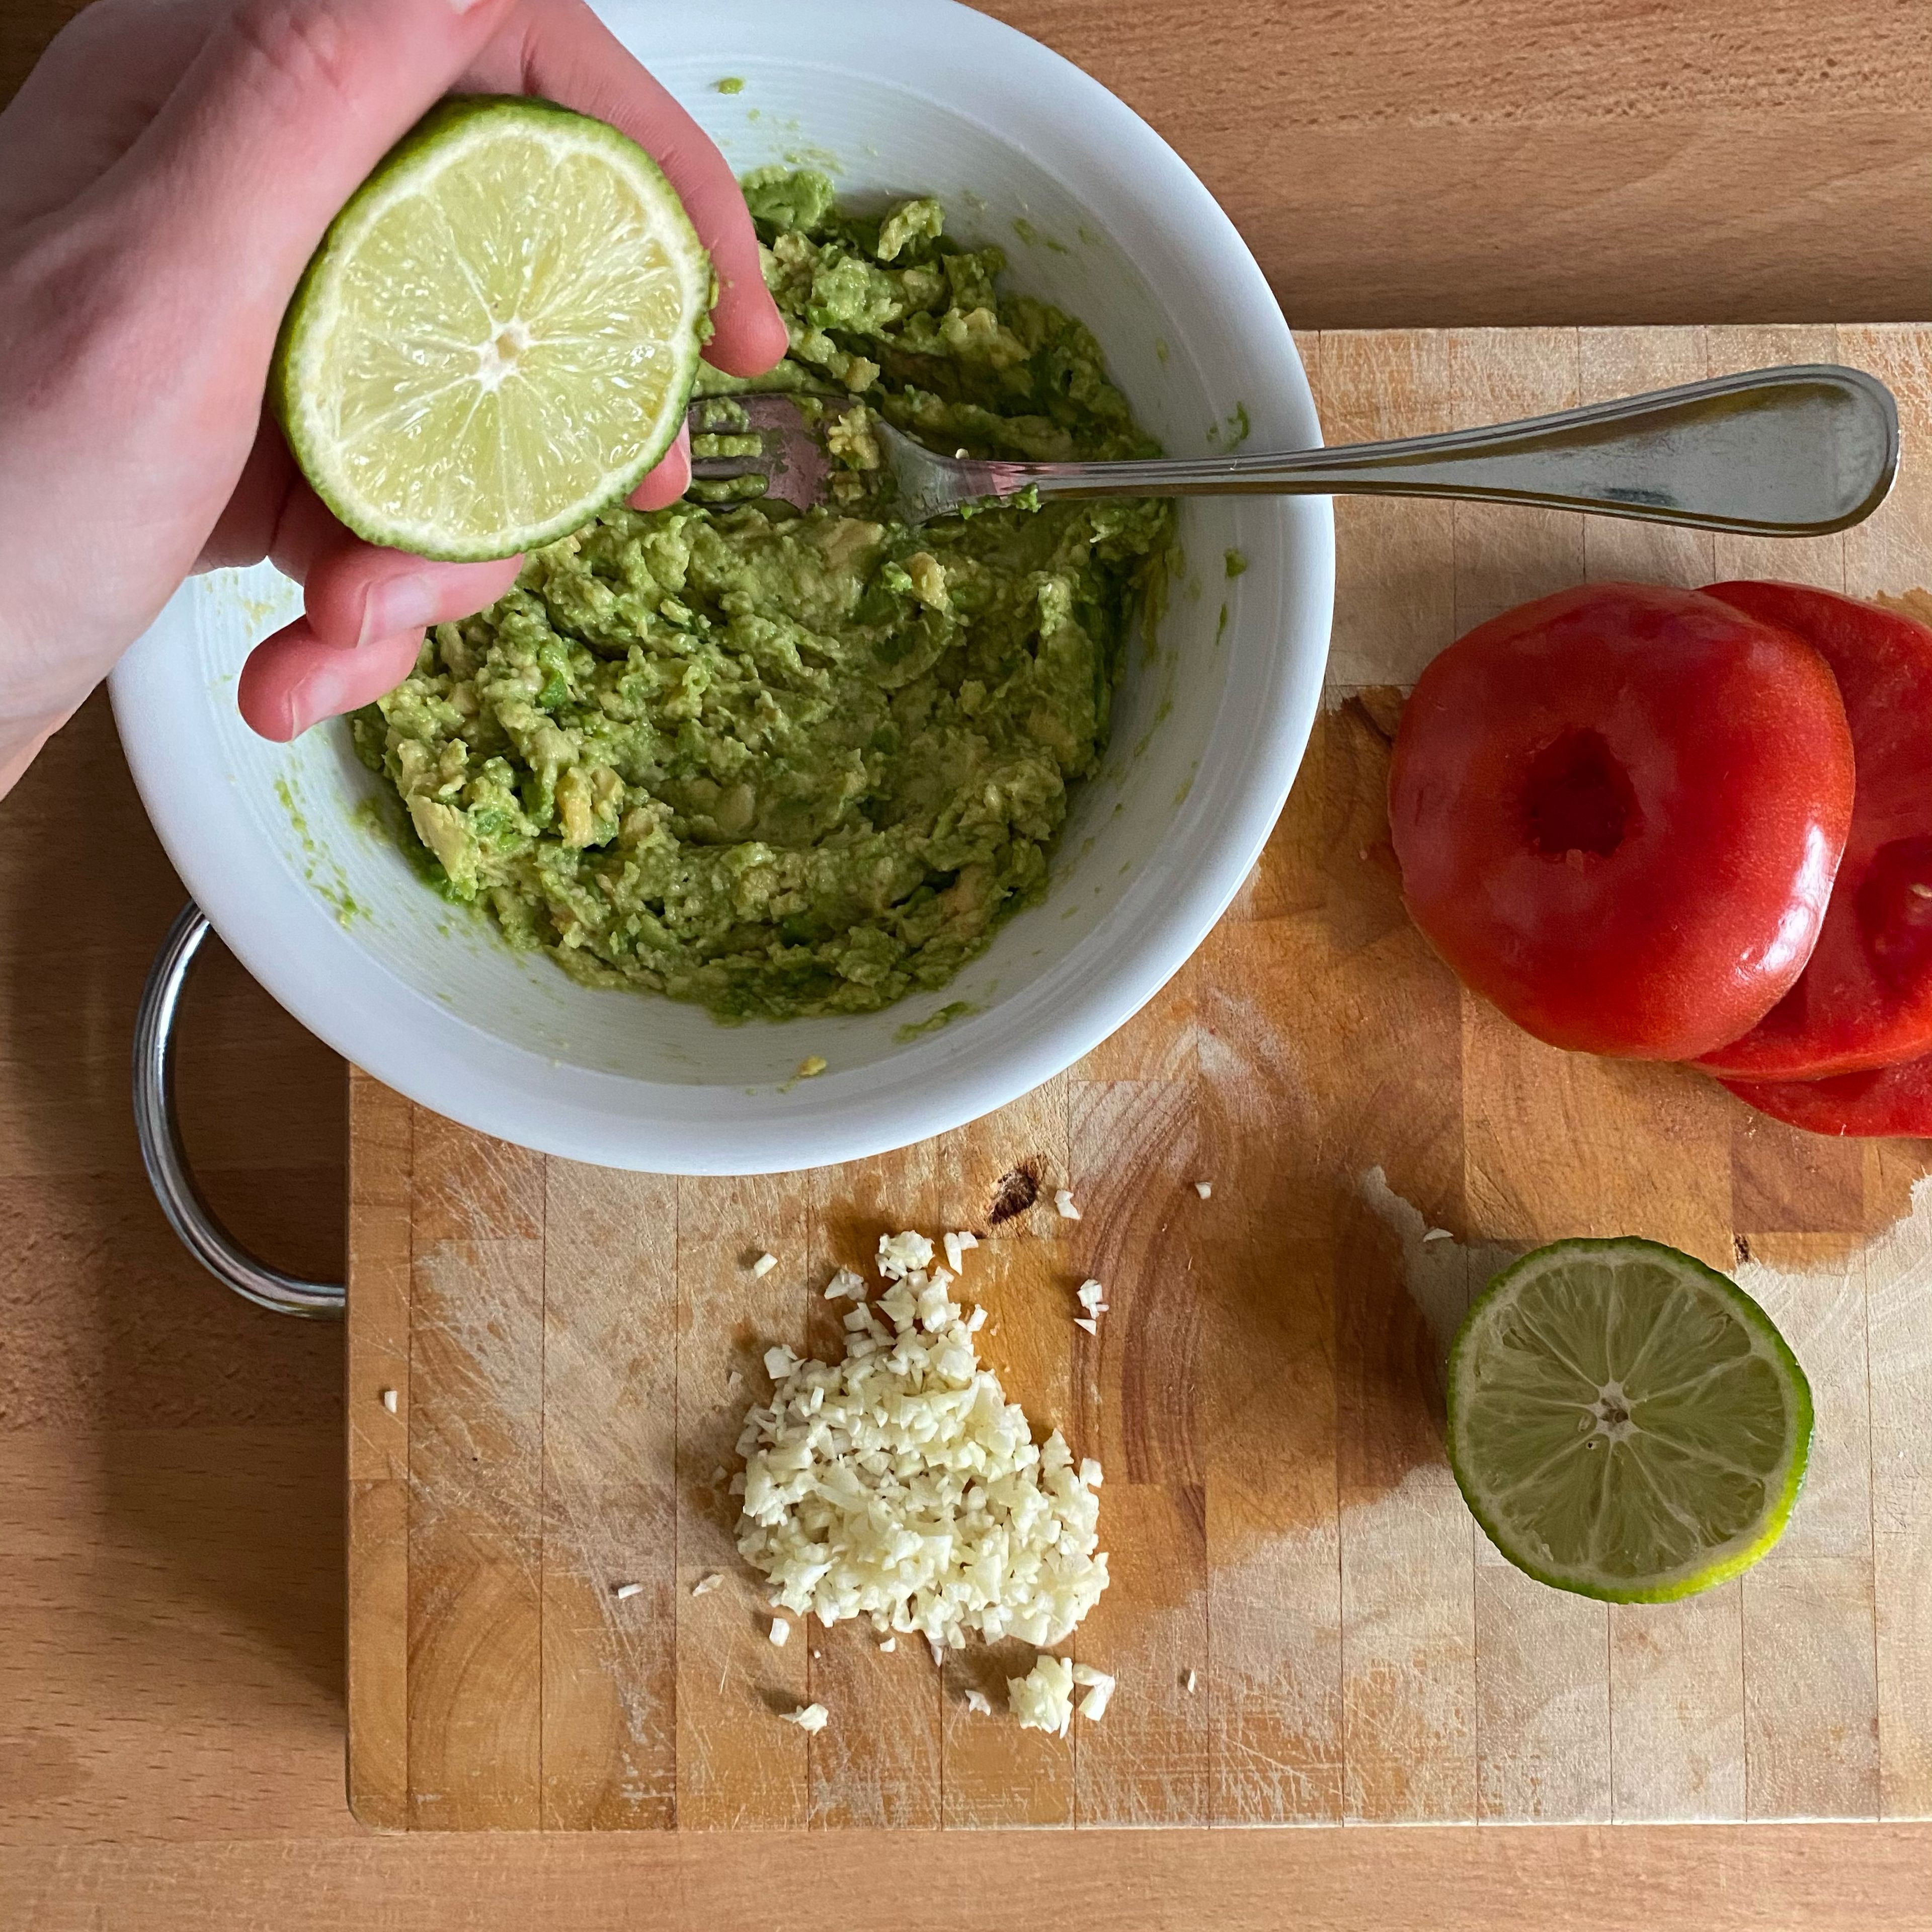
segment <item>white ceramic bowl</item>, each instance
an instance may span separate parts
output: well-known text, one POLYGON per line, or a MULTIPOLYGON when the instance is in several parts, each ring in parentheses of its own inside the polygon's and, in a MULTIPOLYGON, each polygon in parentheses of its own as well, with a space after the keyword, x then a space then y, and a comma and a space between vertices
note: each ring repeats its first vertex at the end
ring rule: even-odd
MULTIPOLYGON (((220 572, 186 585, 112 676, 115 712, 142 797, 172 860, 224 940, 289 1011, 342 1054, 418 1102, 488 1133, 588 1162, 671 1172, 758 1172, 855 1159, 947 1130, 1006 1102, 1076 1060, 1140 1008, 1203 940, 1256 859, 1291 784, 1318 704, 1333 602, 1333 526, 1325 500, 1226 499, 1185 502, 1180 520, 1187 564, 1151 651, 1136 644, 1121 689, 1105 771, 1076 793, 1046 902, 1012 919, 952 985, 867 1017, 722 1027, 698 1009, 638 994, 580 988, 543 956, 510 952, 480 916, 445 904, 356 808, 376 787, 334 725, 282 748, 255 739, 235 712, 233 682, 249 646, 298 608, 292 588, 271 569, 220 572), (905 1029, 955 1001, 970 1012, 923 1035, 905 1029), (800 1082, 795 1070, 815 1054, 829 1070, 800 1082), (1226 575, 1228 550, 1247 558, 1245 574, 1226 575)), ((1058 303, 1090 324, 1138 417, 1174 454, 1208 452, 1244 408, 1254 448, 1312 446, 1319 428, 1292 337, 1262 273, 1227 218, 1183 162, 1136 114, 1076 68, 1016 32, 947 0, 847 0, 818 10, 785 0, 713 0, 691 8, 608 0, 599 10, 744 169, 785 159, 824 167, 854 197, 936 192, 962 236, 1008 248, 1011 285, 1058 303)))

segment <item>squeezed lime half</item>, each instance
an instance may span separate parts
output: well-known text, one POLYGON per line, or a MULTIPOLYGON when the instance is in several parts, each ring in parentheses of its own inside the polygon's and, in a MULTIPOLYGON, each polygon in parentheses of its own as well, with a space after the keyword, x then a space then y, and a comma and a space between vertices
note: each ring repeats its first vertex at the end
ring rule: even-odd
POLYGON ((604 124, 535 99, 469 97, 442 102, 394 147, 339 213, 304 273, 285 316, 271 375, 270 398, 303 473, 336 516, 364 538, 432 557, 470 560, 506 556, 560 537, 628 493, 664 454, 677 433, 696 371, 714 288, 710 262, 676 194, 654 160, 628 137, 604 124))
POLYGON ((1803 1480, 1813 1424, 1811 1393, 1798 1360, 1763 1309, 1731 1281, 1686 1253, 1646 1239, 1564 1240, 1534 1251, 1498 1276, 1471 1308, 1454 1345, 1449 1366, 1448 1450, 1457 1484, 1483 1528, 1508 1561, 1542 1582, 1604 1600, 1654 1603, 1688 1595, 1732 1576, 1766 1554, 1783 1532, 1803 1480))

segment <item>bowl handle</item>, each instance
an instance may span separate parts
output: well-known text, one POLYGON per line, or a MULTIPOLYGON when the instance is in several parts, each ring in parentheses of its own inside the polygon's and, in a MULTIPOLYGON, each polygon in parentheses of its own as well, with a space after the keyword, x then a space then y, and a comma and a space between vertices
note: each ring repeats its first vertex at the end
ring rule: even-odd
POLYGON ((181 992, 196 954, 211 928, 207 918, 191 900, 174 921, 150 969, 136 1016, 134 1041, 133 1099, 138 1140, 145 1168, 160 1208, 182 1243, 210 1274, 244 1298, 275 1312, 322 1320, 341 1318, 346 1300, 344 1284, 310 1282, 286 1274, 256 1258, 236 1241, 208 1207, 189 1166, 175 1106, 172 1047, 181 992))

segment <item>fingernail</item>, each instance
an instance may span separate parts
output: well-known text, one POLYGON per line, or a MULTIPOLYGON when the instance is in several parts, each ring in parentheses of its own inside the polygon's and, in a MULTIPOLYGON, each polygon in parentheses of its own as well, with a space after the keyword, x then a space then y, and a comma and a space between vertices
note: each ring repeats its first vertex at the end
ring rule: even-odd
POLYGON ((422 574, 404 575, 377 581, 366 594, 357 645, 359 648, 402 633, 419 631, 439 620, 440 600, 436 580, 422 574))
POLYGON ((316 722, 322 714, 307 692, 298 689, 290 695, 287 703, 287 728, 285 742, 292 742, 300 736, 316 722))

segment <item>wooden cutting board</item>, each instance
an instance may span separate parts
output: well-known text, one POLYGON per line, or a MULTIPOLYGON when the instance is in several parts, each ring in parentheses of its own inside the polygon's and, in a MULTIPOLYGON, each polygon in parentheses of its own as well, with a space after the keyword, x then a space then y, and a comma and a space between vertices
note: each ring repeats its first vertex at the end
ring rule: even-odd
POLYGON ((1778 544, 1486 506, 1343 501, 1330 704, 1268 854, 1218 931, 1151 1008, 1082 1064, 1010 1108, 942 1139, 853 1166, 767 1179, 672 1180, 578 1167, 482 1139, 357 1076, 352 1099, 350 1322, 350 1796, 368 1823, 426 1829, 1152 1824, 1894 1816, 1932 1814, 1932 1208, 1900 1226, 1932 1144, 1827 1142, 1760 1120, 1688 1070, 1600 1062, 1545 1049, 1463 994, 1406 920, 1384 852, 1384 783, 1398 692, 1438 647, 1498 609, 1586 578, 1785 575, 1866 594, 1932 581, 1932 330, 1900 326, 1315 334, 1302 344, 1331 441, 1442 430, 1778 361, 1846 360, 1892 383, 1906 420, 1904 474, 1883 512, 1842 537, 1778 544), (836 1350, 837 1324, 818 1292, 836 1263, 863 1264, 883 1229, 979 1229, 962 1288, 991 1311, 982 1350, 1029 1412, 1104 1462, 1102 1527, 1114 1582, 1076 1642, 1121 1684, 1106 1720, 1057 1741, 966 1708, 1031 1657, 1014 1646, 934 1661, 917 1642, 882 1654, 868 1628, 806 1625, 778 1650, 732 1544, 731 1445, 770 1342, 836 1350), (1541 1588, 1499 1561, 1464 1510, 1442 1459, 1438 1367, 1448 1328, 1501 1260, 1547 1238, 1627 1231, 1649 1234, 1744 1272, 1804 1359, 1819 1402, 1810 1484, 1784 1544, 1744 1579, 1678 1606, 1609 1608, 1541 1588), (1110 1297, 1097 1339, 1073 1328, 1072 1286, 1091 1274, 1110 1297), (812 1740, 774 1714, 811 1697, 832 1714, 812 1740), (1036 1204, 994 1225, 993 1204, 1038 1186, 1036 1204), (1053 1213, 1066 1184, 1084 1218, 1053 1213))

